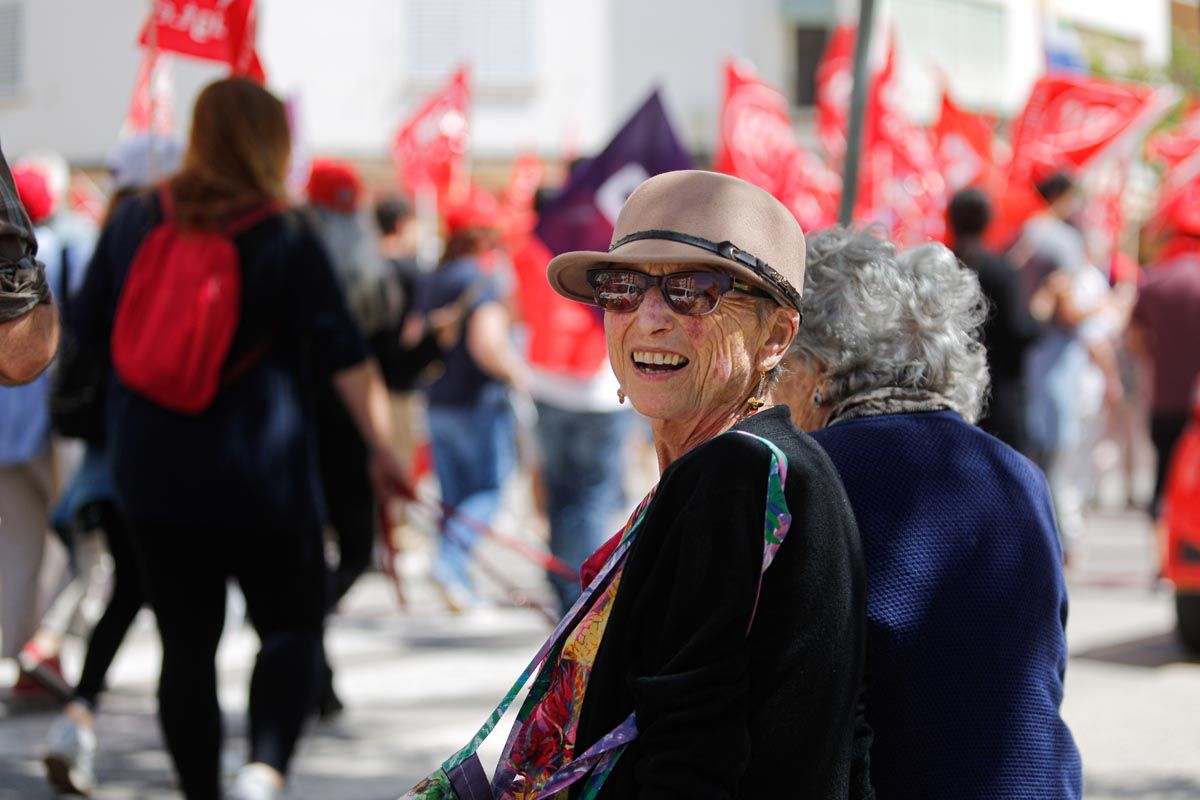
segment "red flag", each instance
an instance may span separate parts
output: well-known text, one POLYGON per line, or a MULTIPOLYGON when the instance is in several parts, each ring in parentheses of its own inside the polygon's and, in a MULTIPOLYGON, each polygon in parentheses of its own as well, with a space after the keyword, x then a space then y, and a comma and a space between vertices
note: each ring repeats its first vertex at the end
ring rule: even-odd
POLYGON ((447 85, 428 98, 418 111, 403 124, 394 141, 392 157, 402 181, 411 189, 434 188, 442 195, 461 182, 461 163, 469 145, 467 111, 470 97, 466 67, 460 67, 451 78, 447 85))
POLYGON ((1143 121, 1150 110, 1153 88, 1136 84, 1071 73, 1044 76, 1035 85, 1025 108, 1013 126, 1012 141, 1013 151, 1009 185, 1031 186, 1055 171, 1077 169, 1086 165, 1124 133, 1143 121))
POLYGON ((139 41, 143 46, 229 64, 234 74, 247 76, 261 83, 266 78, 255 48, 256 14, 253 0, 156 0, 151 16, 143 28, 139 41))
POLYGON ((147 48, 135 80, 135 85, 123 130, 128 134, 151 133, 168 136, 174 131, 173 90, 168 61, 163 58, 160 50, 147 48))
POLYGON ((950 193, 970 185, 989 183, 993 165, 993 128, 989 121, 982 116, 965 111, 952 101, 948 89, 943 88, 941 115, 933 131, 935 146, 935 156, 950 193))
POLYGON ((1153 137, 1147 143, 1147 154, 1149 158, 1162 162, 1168 169, 1173 169, 1200 150, 1200 104, 1194 104, 1185 115, 1180 124, 1153 137))
POLYGON ((907 244, 914 244, 932 239, 943 239, 945 230, 946 183, 940 171, 929 131, 911 122, 904 114, 898 84, 895 80, 895 47, 890 42, 887 59, 883 69, 872 83, 868 99, 863 151, 863 168, 855 215, 860 218, 878 221, 888 227, 894 237, 907 244))
POLYGON ((816 128, 818 139, 828 159, 834 164, 840 163, 845 154, 847 137, 850 99, 853 81, 853 58, 857 27, 853 24, 841 24, 833 31, 816 72, 816 128))
POLYGON ((731 61, 726 63, 726 86, 720 121, 720 135, 714 166, 716 170, 739 177, 765 189, 790 208, 805 230, 827 226, 836 220, 838 198, 841 190, 840 178, 814 156, 803 149, 796 140, 783 93, 759 79, 749 68, 731 61))

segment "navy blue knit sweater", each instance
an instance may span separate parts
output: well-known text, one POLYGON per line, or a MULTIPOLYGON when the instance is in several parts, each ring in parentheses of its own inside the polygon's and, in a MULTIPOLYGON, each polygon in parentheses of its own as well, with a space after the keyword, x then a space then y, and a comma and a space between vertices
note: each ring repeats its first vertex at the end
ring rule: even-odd
POLYGON ((868 581, 869 682, 865 714, 874 734, 869 766, 877 795, 887 800, 998 800, 1079 798, 1082 792, 1081 761, 1072 736, 1059 714, 1067 655, 1065 636, 1067 601, 1051 499, 1043 476, 1027 459, 951 411, 877 416, 841 422, 815 434, 841 475, 860 528, 868 581))

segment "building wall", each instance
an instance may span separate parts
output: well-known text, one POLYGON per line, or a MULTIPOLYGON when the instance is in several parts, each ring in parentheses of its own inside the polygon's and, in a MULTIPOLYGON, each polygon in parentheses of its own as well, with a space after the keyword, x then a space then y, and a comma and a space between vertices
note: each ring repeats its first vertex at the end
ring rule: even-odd
MULTIPOLYGON (((795 26, 812 25, 818 16, 855 16, 856 0, 343 0, 260 0, 259 47, 274 91, 299 98, 304 136, 309 151, 383 160, 396 127, 464 59, 472 60, 474 155, 481 161, 504 160, 530 148, 550 157, 596 151, 654 86, 659 86, 685 145, 699 152, 712 152, 722 92, 722 63, 730 55, 750 61, 764 78, 787 91, 795 78, 795 26)), ((20 86, 16 92, 0 93, 0 141, 12 156, 37 148, 56 149, 78 164, 98 164, 119 133, 141 55, 134 42, 151 0, 0 0, 0 8, 19 6, 20 86)), ((1002 114, 1016 113, 1041 69, 1040 0, 879 0, 880 16, 893 22, 900 55, 900 75, 913 117, 929 121, 936 113, 941 75, 963 105, 1002 114)), ((1163 63, 1169 54, 1170 0, 1054 0, 1056 13, 1093 31, 1111 31, 1137 44, 1151 63, 1163 63)), ((173 58, 177 130, 187 131, 190 106, 200 86, 225 72, 220 66, 173 58)))

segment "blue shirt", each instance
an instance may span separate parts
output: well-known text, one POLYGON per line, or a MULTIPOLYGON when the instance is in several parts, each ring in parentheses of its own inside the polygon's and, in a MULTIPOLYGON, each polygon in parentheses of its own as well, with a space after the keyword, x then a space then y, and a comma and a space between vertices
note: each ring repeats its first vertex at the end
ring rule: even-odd
POLYGON ((878 797, 885 800, 990 800, 994 798, 1065 800, 1081 797, 1081 762, 1073 738, 1059 714, 1067 656, 1065 632, 1067 597, 1051 499, 1043 474, 1027 459, 951 411, 876 416, 837 423, 813 435, 839 471, 860 529, 867 574, 868 674, 865 716, 875 735, 870 749, 870 773, 878 797))
MULTIPOLYGON (((43 455, 50 447, 49 395, 51 367, 31 383, 14 387, 0 386, 0 466, 11 466, 29 462, 43 455)), ((61 264, 61 252, 52 233, 46 227, 36 227, 35 233, 51 290, 55 293, 59 287, 61 264)))

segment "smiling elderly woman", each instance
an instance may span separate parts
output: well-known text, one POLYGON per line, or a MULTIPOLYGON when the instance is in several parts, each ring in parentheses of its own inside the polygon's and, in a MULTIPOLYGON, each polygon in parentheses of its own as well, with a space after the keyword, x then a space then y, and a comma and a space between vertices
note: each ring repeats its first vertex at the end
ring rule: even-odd
POLYGON ((564 254, 549 265, 549 281, 562 295, 603 308, 610 360, 625 396, 652 424, 662 477, 623 530, 584 566, 589 586, 567 619, 509 740, 493 784, 496 797, 568 796, 546 788, 555 772, 585 771, 590 785, 569 790, 603 798, 853 797, 852 781, 867 778, 853 769, 853 733, 864 655, 864 584, 857 532, 834 468, 813 441, 793 427, 786 408, 773 403, 772 377, 797 330, 804 268, 804 237, 790 212, 769 194, 747 183, 715 172, 684 171, 654 176, 634 192, 618 216, 611 251, 564 254))
POLYGON ((996 438, 971 425, 983 406, 988 376, 978 330, 986 310, 977 277, 941 245, 928 245, 903 253, 876 232, 830 229, 808 236, 806 319, 787 357, 789 374, 781 388, 798 423, 827 451, 841 475, 861 530, 868 580, 869 684, 864 715, 875 736, 870 746, 870 779, 879 796, 891 800, 982 800, 986 798, 1079 798, 1081 762, 1070 733, 1059 715, 1066 661, 1066 596, 1052 506, 1045 479, 1032 463, 996 438))

